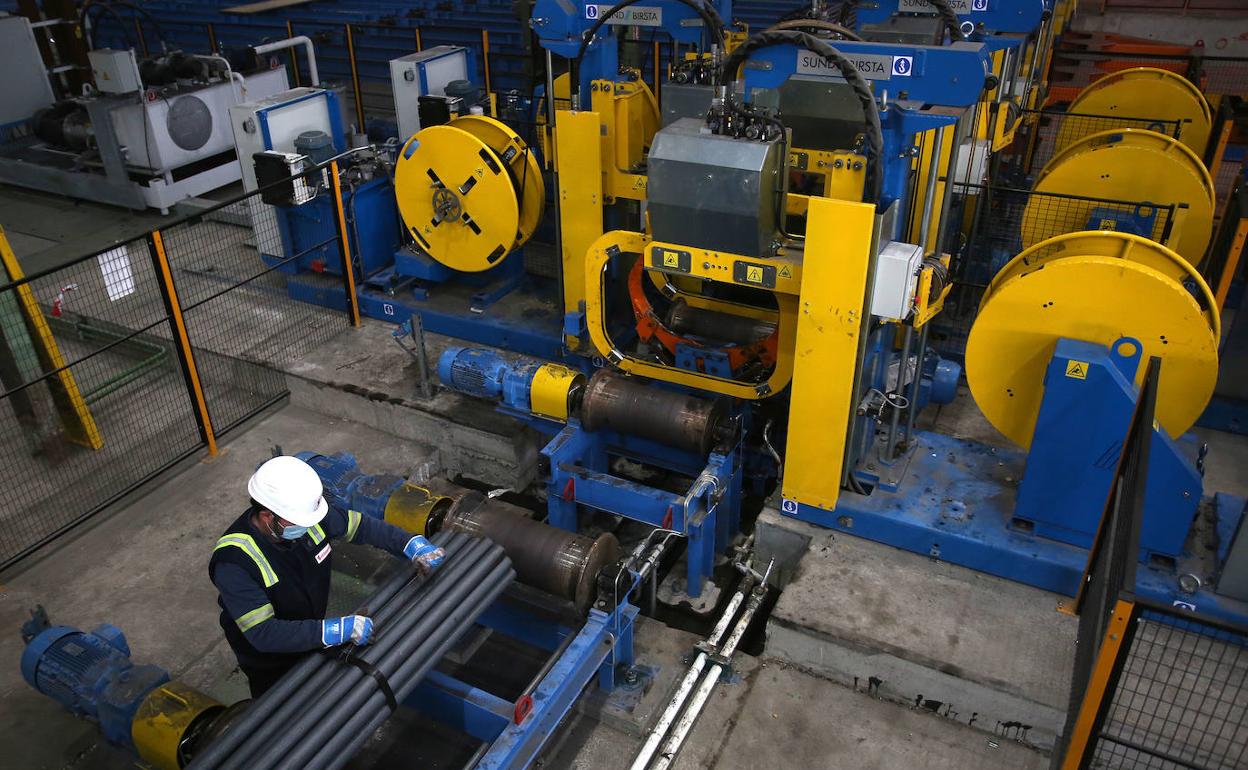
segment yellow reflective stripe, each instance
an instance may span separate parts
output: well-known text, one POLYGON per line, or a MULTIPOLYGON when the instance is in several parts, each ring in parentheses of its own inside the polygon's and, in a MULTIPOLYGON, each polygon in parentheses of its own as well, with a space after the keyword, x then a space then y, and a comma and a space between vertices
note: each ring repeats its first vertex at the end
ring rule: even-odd
POLYGON ((265 604, 234 620, 243 633, 269 619, 275 617, 275 612, 272 604, 265 604))
POLYGON ((353 541, 355 535, 362 519, 362 514, 354 510, 348 510, 347 515, 347 529, 345 537, 346 541, 353 541))
POLYGON ((214 548, 214 551, 227 547, 236 547, 243 551, 256 565, 261 574, 265 588, 273 586, 278 582, 278 577, 254 540, 249 534, 233 533, 221 537, 214 548))
POLYGON ((320 524, 317 524, 309 529, 309 534, 314 544, 320 544, 325 538, 325 534, 320 524))

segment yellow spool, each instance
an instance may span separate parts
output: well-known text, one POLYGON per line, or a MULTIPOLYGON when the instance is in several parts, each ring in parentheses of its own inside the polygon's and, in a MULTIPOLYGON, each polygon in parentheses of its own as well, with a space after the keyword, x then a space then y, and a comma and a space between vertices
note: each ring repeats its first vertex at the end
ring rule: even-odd
POLYGON ((539 165, 523 141, 504 124, 484 116, 464 116, 446 124, 422 129, 403 146, 395 171, 396 199, 404 224, 420 248, 443 265, 462 272, 480 272, 496 266, 506 256, 528 240, 541 217, 544 204, 544 186, 539 165))
POLYGON ((1200 159, 1182 143, 1155 132, 1133 129, 1103 131, 1087 136, 1052 157, 1038 176, 1022 217, 1021 233, 1024 249, 1056 235, 1088 229, 1088 221, 1098 201, 1052 196, 1077 196, 1085 198, 1148 202, 1160 205, 1185 204, 1188 208, 1176 213, 1174 233, 1166 244, 1193 265, 1200 264, 1210 239, 1215 208, 1215 193, 1212 179, 1200 159))
MULTIPOLYGON (((1212 110, 1200 90, 1184 77, 1168 70, 1146 67, 1123 69, 1110 74, 1086 86, 1073 101, 1067 111, 1073 114, 1092 115, 1158 121, 1155 127, 1131 121, 1129 127, 1153 130, 1169 135, 1175 121, 1179 121, 1180 131, 1178 138, 1200 158, 1204 158, 1212 130, 1213 120, 1212 110)), ((1057 137, 1056 148, 1060 150, 1081 138, 1079 119, 1064 120, 1057 137)))
MULTIPOLYGON (((1043 394, 1045 375, 1057 341, 1063 337, 1108 346, 1125 336, 1141 341, 1143 361, 1154 355, 1164 360, 1157 404, 1157 420, 1175 438, 1191 427, 1211 398, 1218 371, 1217 339, 1206 312, 1174 275, 1171 267, 1166 273, 1142 260, 1105 255, 1090 247, 1088 253, 1057 252, 1034 264, 1014 267, 990 288, 972 328, 966 349, 966 372, 971 392, 983 414, 1003 435, 1024 448, 1029 447, 1043 394)), ((1083 233, 1085 246, 1101 236, 1122 244, 1122 233, 1083 233)), ((1037 245, 1035 252, 1045 251, 1050 242, 1037 245)))

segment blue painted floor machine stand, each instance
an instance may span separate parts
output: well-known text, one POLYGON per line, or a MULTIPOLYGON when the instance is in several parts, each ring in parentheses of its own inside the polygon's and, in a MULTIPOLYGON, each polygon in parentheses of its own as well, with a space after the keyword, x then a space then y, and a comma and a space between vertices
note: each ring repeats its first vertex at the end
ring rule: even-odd
MULTIPOLYGON (((1089 547, 1103 512, 1137 394, 1133 382, 1142 346, 1130 339, 1119 340, 1112 348, 1065 339, 1058 342, 1046 374, 1045 390, 1029 454, 919 430, 899 469, 897 491, 879 488, 867 496, 844 491, 835 510, 829 511, 785 499, 780 507, 785 515, 1065 595, 1074 595, 1087 563, 1089 547)), ((1137 591, 1160 601, 1196 603, 1216 616, 1239 621, 1248 615, 1248 606, 1203 589, 1195 596, 1179 595, 1175 566, 1194 556, 1183 549, 1203 494, 1198 458, 1186 439, 1176 441, 1154 426, 1142 529, 1137 591)), ((1221 542, 1229 542, 1243 511, 1244 500, 1219 493, 1211 504, 1221 542)))

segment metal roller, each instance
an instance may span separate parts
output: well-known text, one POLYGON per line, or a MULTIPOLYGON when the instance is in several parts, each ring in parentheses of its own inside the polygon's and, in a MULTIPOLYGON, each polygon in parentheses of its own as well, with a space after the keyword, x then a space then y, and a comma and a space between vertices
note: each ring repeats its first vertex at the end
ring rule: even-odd
POLYGON ((669 446, 704 455, 709 453, 726 426, 727 408, 723 400, 707 400, 657 387, 653 384, 629 378, 604 368, 595 373, 586 386, 581 405, 581 421, 586 430, 607 429, 652 440, 669 446))
POLYGON ((665 325, 674 333, 697 336, 709 340, 742 345, 748 345, 765 339, 777 331, 774 323, 729 313, 695 308, 691 306, 682 298, 678 298, 671 304, 665 319, 665 325))
POLYGON ((492 501, 486 501, 475 507, 458 506, 444 519, 443 530, 463 532, 478 537, 487 537, 502 547, 512 562, 520 582, 570 600, 581 610, 587 609, 595 595, 597 577, 604 567, 619 558, 619 546, 615 537, 607 532, 595 538, 563 530, 531 519, 492 501))

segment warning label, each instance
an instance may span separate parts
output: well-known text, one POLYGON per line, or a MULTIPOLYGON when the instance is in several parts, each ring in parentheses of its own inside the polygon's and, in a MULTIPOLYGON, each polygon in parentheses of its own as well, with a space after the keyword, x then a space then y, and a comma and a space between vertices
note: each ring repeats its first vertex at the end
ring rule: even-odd
POLYGON ((1069 360, 1066 365, 1065 376, 1071 378, 1085 380, 1087 376, 1088 368, 1088 363, 1075 360, 1069 360))

